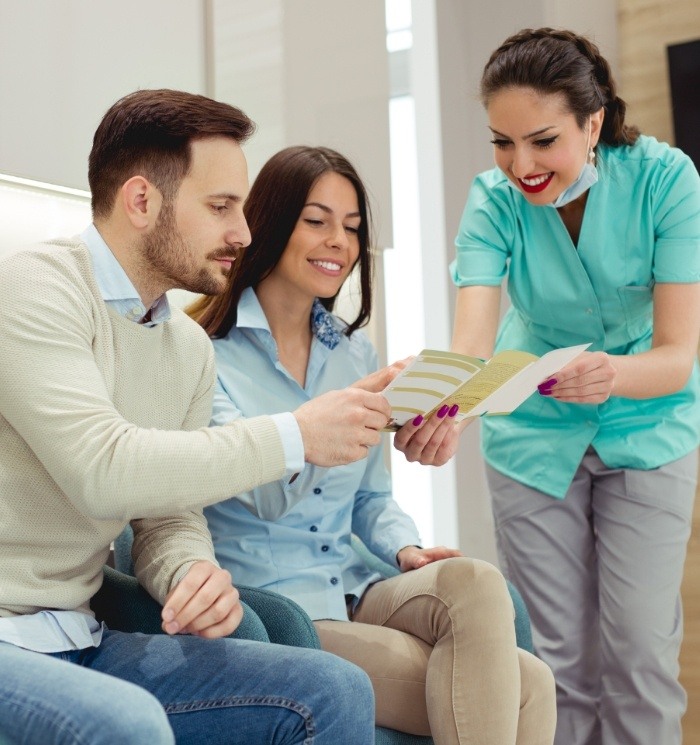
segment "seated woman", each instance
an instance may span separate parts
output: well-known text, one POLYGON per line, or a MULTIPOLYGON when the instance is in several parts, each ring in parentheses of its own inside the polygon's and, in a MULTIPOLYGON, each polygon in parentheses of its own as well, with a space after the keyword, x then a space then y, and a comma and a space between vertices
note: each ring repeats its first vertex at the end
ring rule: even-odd
MULTIPOLYGON (((555 724, 554 681, 548 668, 538 659, 515 646, 512 603, 502 574, 493 566, 444 547, 422 549, 415 524, 394 502, 380 447, 372 449, 365 460, 333 469, 306 467, 296 483, 276 482, 256 489, 241 500, 231 499, 205 510, 219 561, 238 582, 274 590, 298 602, 314 620, 323 648, 360 665, 371 677, 377 697, 377 724, 410 733, 433 736, 436 743, 552 744, 555 724), (377 556, 401 569, 401 574, 388 580, 369 570, 350 546, 354 531, 377 556), (285 515, 271 515, 269 504, 288 504, 285 515)), ((370 376, 362 385, 376 385, 385 373, 376 374, 376 353, 359 327, 368 320, 371 308, 370 218, 365 188, 350 162, 327 148, 290 147, 273 156, 262 169, 244 206, 254 242, 239 258, 229 292, 219 297, 203 298, 190 311, 214 339, 219 379, 214 408, 214 422, 292 410, 310 398, 370 376), (361 289, 359 316, 348 325, 331 313, 340 288, 358 263, 361 289)))

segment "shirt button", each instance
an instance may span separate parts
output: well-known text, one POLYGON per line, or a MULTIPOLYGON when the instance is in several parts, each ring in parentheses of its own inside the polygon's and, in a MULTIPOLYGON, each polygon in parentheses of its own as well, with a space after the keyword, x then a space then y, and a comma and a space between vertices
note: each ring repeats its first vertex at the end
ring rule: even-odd
POLYGON ((314 494, 321 494, 322 490, 321 488, 317 487, 313 489, 314 494))
POLYGON ((333 577, 330 579, 330 583, 333 585, 337 585, 339 580, 338 579, 337 577, 333 577))
POLYGON ((323 552, 327 552, 329 550, 329 546, 327 545, 323 545, 321 548, 321 549, 323 552))
POLYGON ((316 532, 318 531, 318 527, 316 525, 312 525, 310 528, 311 533, 312 532, 316 532))
POLYGON ((587 308, 585 312, 590 315, 591 314, 593 313, 593 309, 591 308, 587 308))

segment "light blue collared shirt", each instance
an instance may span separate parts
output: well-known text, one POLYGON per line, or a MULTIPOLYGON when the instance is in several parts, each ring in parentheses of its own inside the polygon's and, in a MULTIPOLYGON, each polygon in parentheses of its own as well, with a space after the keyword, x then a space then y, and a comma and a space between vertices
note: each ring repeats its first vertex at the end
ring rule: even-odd
MULTIPOLYGON (((205 509, 218 561, 231 572, 237 582, 278 591, 301 605, 313 619, 329 618, 347 621, 346 593, 359 598, 370 584, 381 577, 368 569, 349 544, 354 531, 376 555, 396 567, 396 554, 403 546, 421 544, 416 526, 392 498, 390 481, 381 447, 374 447, 365 460, 329 469, 309 466, 292 485, 283 481, 263 485, 243 495, 248 506, 233 498, 205 509), (270 505, 286 503, 285 514, 272 514, 270 505)), ((245 289, 238 307, 237 324, 224 339, 214 340, 218 378, 214 402, 213 424, 220 424, 238 416, 255 416, 294 409, 326 391, 343 388, 377 369, 376 353, 366 336, 358 330, 349 338, 342 333, 343 325, 317 302, 311 314, 314 332, 304 388, 292 377, 279 360, 276 343, 253 289, 245 289)))
POLYGON ((92 259, 94 275, 102 296, 106 303, 121 316, 138 323, 151 327, 167 321, 171 316, 171 310, 166 293, 156 299, 150 309, 150 320, 146 322, 142 320, 149 312, 142 302, 137 290, 93 223, 92 224, 81 234, 81 238, 88 248, 92 259))

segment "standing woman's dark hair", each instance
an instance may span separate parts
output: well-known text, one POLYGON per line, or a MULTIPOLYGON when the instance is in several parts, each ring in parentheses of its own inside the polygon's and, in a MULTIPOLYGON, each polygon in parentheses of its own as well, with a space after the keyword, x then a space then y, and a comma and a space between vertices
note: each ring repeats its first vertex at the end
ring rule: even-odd
MULTIPOLYGON (((244 206, 244 213, 252 235, 252 242, 237 259, 228 290, 219 296, 206 296, 195 302, 188 310, 189 315, 197 321, 212 338, 224 338, 236 323, 238 305, 242 292, 248 287, 256 287, 274 268, 281 258, 306 202, 307 197, 317 180, 326 173, 334 172, 348 179, 356 191, 361 220, 358 229, 361 302, 357 317, 344 331, 349 336, 368 321, 371 313, 372 291, 372 259, 370 241, 370 209, 365 187, 356 171, 346 158, 334 150, 323 147, 293 146, 280 151, 268 160, 256 178, 244 206)), ((337 296, 319 299, 326 309, 332 311, 337 296)))
POLYGON ((579 127, 583 128, 589 116, 603 107, 605 112, 600 139, 610 146, 633 145, 640 133, 639 128, 624 123, 626 103, 617 96, 616 86, 608 63, 593 42, 570 31, 541 28, 537 29, 525 29, 506 39, 500 47, 494 51, 484 69, 480 89, 482 102, 487 105, 491 97, 503 88, 514 87, 528 87, 542 94, 560 93, 564 95, 579 127))

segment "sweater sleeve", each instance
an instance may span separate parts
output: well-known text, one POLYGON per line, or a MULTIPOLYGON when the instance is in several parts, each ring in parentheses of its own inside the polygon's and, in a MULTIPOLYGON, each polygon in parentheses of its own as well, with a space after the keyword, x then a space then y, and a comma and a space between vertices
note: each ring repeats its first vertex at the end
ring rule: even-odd
POLYGON ((229 426, 209 428, 203 425, 193 431, 163 430, 135 425, 120 414, 110 397, 107 382, 98 365, 93 347, 99 313, 103 312, 76 266, 46 252, 26 252, 5 258, 0 269, 0 413, 76 509, 91 519, 124 520, 177 514, 215 502, 258 485, 281 478, 284 472, 284 455, 278 431, 269 416, 238 421, 229 426))
MULTIPOLYGON (((131 523, 134 534, 132 553, 136 575, 139 581, 154 598, 163 604, 170 589, 183 578, 194 562, 204 560, 219 566, 215 558, 211 537, 205 517, 199 509, 163 518, 134 519, 131 523)), ((191 403, 182 428, 187 431, 196 429, 209 421, 215 378, 214 349, 209 345, 209 356, 198 389, 191 403)))

